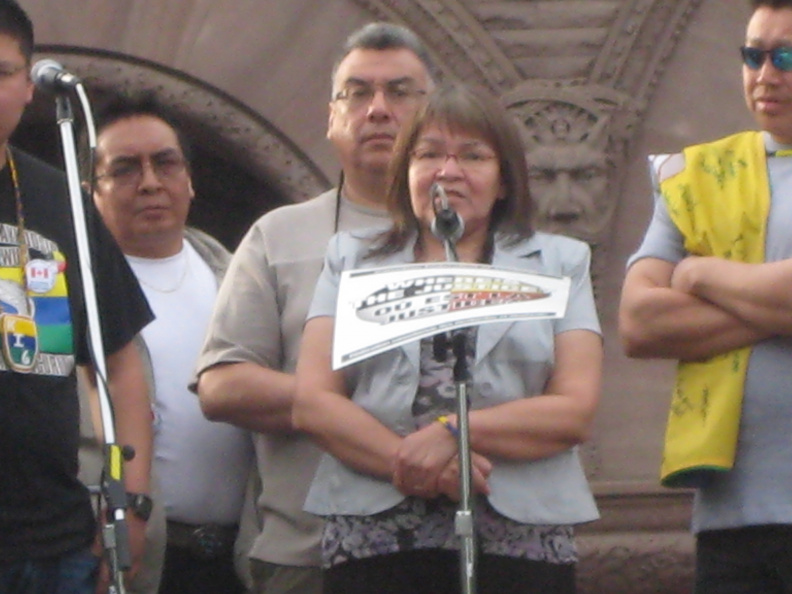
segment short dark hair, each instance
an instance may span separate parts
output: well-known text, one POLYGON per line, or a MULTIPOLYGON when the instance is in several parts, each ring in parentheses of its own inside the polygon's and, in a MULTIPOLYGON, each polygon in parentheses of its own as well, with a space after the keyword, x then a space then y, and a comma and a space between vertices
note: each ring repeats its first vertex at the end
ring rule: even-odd
POLYGON ((418 57, 425 67, 431 79, 437 81, 438 73, 433 61, 425 45, 415 33, 406 27, 386 22, 372 22, 356 30, 348 36, 333 66, 331 78, 331 85, 335 83, 335 76, 342 61, 353 51, 358 49, 365 50, 375 50, 406 49, 411 51, 418 57))
POLYGON ((389 182, 386 203, 393 222, 392 228, 381 235, 370 255, 375 256, 396 252, 404 248, 410 236, 419 231, 419 224, 411 205, 409 190, 408 172, 413 151, 423 130, 432 125, 437 125, 458 131, 479 135, 491 145, 497 155, 504 195, 493 207, 490 219, 490 236, 493 240, 497 232, 508 244, 532 237, 533 202, 528 189, 528 174, 524 147, 516 122, 509 112, 488 92, 458 83, 448 83, 440 86, 430 93, 426 103, 417 111, 413 119, 402 127, 397 137, 388 175, 389 182))
POLYGON ((32 22, 26 13, 15 0, 0 0, 0 33, 16 40, 23 55, 28 63, 31 61, 34 47, 34 34, 32 22))
POLYGON ((773 9, 792 8, 792 0, 749 0, 749 5, 752 11, 756 11, 759 7, 767 7, 773 9))
MULTIPOLYGON (((182 130, 183 126, 173 110, 165 106, 151 91, 144 91, 132 96, 116 96, 106 102, 97 109, 94 115, 94 122, 97 137, 107 128, 119 121, 137 117, 143 117, 147 116, 161 120, 174 131, 178 145, 189 168, 191 160, 191 145, 182 130)), ((90 163, 83 153, 80 160, 81 171, 84 180, 91 178, 95 172, 90 170, 96 163, 90 163)))

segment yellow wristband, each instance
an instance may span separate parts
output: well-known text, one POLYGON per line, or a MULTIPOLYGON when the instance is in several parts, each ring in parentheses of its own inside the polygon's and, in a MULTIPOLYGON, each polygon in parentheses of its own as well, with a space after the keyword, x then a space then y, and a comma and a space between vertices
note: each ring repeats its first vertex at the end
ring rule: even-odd
POLYGON ((440 415, 436 420, 444 426, 454 437, 458 437, 459 433, 458 428, 453 425, 449 418, 445 415, 440 415))

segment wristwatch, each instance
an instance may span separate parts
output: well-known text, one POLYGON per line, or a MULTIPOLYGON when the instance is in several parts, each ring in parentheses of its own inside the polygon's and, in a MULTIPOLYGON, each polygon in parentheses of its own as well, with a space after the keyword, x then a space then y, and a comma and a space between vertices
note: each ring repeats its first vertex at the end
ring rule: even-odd
POLYGON ((153 506, 152 498, 148 495, 139 493, 127 493, 127 508, 136 516, 144 521, 148 521, 151 515, 153 506))

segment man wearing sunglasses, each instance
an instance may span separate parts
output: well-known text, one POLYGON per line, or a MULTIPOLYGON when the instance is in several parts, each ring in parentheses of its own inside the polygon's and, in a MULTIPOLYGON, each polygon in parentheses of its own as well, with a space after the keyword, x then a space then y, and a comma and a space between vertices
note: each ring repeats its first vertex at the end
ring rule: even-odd
POLYGON ((710 143, 689 147, 681 154, 652 157, 656 197, 655 212, 643 242, 629 262, 620 306, 620 331, 628 356, 643 358, 659 357, 679 360, 666 436, 661 479, 666 486, 696 487, 693 526, 697 539, 695 594, 746 593, 780 594, 792 592, 792 325, 792 109, 792 0, 753 0, 742 53, 745 102, 762 131, 744 132, 710 143))

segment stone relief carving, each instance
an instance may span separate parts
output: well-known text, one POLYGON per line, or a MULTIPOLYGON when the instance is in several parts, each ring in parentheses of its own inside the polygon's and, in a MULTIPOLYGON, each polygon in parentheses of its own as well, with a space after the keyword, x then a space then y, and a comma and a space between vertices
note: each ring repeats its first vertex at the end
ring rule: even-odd
POLYGON ((593 127, 586 114, 574 106, 555 103, 547 107, 524 122, 531 193, 537 205, 540 227, 551 232, 569 233, 568 226, 575 226, 574 234, 592 241, 607 224, 612 209, 607 194, 608 160, 607 149, 607 118, 600 118, 593 127))
POLYGON ((606 260, 607 239, 616 207, 619 187, 619 166, 623 163, 630 137, 626 123, 636 117, 637 110, 629 98, 620 92, 594 85, 575 87, 549 85, 541 82, 527 82, 502 95, 502 101, 514 114, 520 124, 526 148, 531 192, 537 207, 537 227, 547 231, 570 235, 589 242, 595 254, 593 271, 596 283, 606 260))

